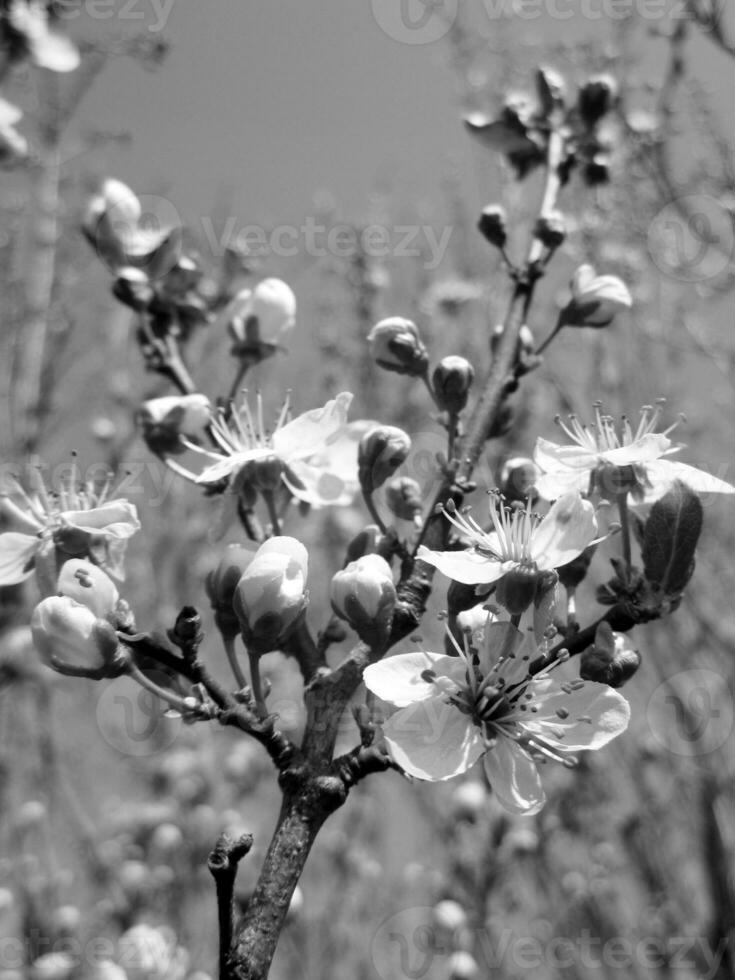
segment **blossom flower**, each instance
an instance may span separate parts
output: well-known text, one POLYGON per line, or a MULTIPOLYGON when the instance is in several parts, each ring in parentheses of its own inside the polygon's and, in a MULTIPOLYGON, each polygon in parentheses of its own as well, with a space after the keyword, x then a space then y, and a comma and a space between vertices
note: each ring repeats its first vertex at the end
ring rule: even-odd
POLYGON ((631 710, 625 699, 606 685, 582 680, 559 681, 550 674, 562 662, 558 660, 533 677, 528 671, 528 663, 538 651, 530 636, 521 634, 511 623, 489 623, 483 643, 476 656, 457 648, 459 657, 420 651, 393 656, 365 668, 364 681, 370 691, 399 708, 383 725, 383 736, 392 759, 409 775, 429 781, 446 780, 465 772, 482 756, 485 775, 500 803, 512 813, 537 813, 546 801, 537 766, 550 759, 569 766, 576 762, 571 752, 600 748, 627 728, 631 710))
POLYGON ((71 72, 79 66, 80 56, 77 47, 64 35, 50 29, 47 3, 43 0, 10 0, 6 14, 6 22, 11 48, 15 48, 17 54, 28 58, 39 67, 61 73, 71 72))
POLYGON ((601 328, 609 325, 617 313, 630 308, 633 304, 629 290, 622 280, 612 275, 598 275, 592 265, 584 264, 577 269, 570 283, 572 298, 559 316, 564 325, 601 328))
POLYGON ((445 511, 445 515, 470 542, 469 548, 463 550, 436 552, 421 546, 416 557, 433 566, 448 577, 465 585, 489 585, 513 570, 536 572, 549 571, 565 564, 581 553, 595 538, 597 526, 593 505, 576 493, 569 493, 559 498, 543 518, 531 513, 530 502, 524 510, 510 510, 497 500, 491 503, 490 514, 494 530, 486 533, 471 516, 445 511))
POLYGON ((28 153, 28 143, 15 127, 22 117, 22 111, 11 103, 0 97, 0 164, 12 165, 25 159, 28 153))
POLYGON ((663 400, 653 406, 644 406, 641 410, 639 423, 635 429, 624 415, 618 428, 611 416, 603 414, 600 404, 595 405, 595 421, 591 426, 583 425, 574 414, 567 421, 556 420, 573 445, 560 445, 539 437, 534 452, 534 460, 542 472, 536 479, 537 491, 547 499, 552 500, 573 490, 588 492, 596 485, 601 491, 607 490, 605 476, 611 469, 618 473, 627 470, 633 481, 631 493, 635 503, 651 503, 664 495, 676 480, 681 480, 695 492, 734 493, 735 487, 697 468, 666 457, 678 452, 684 446, 673 444, 668 436, 678 422, 661 432, 656 431, 662 412, 663 400))
POLYGON ((238 350, 242 348, 247 351, 261 344, 271 347, 279 347, 294 327, 297 307, 295 295, 289 286, 278 278, 268 278, 258 283, 253 290, 246 288, 238 292, 223 312, 221 317, 226 323, 238 350))
POLYGON ((257 397, 256 413, 252 413, 246 400, 229 418, 224 411, 210 425, 221 452, 211 452, 189 443, 189 447, 214 461, 194 480, 198 483, 211 485, 230 479, 232 490, 236 492, 249 482, 257 487, 264 473, 286 485, 294 496, 315 506, 351 503, 358 488, 357 448, 361 435, 375 423, 361 421, 347 424, 347 415, 353 396, 346 391, 322 406, 289 420, 290 406, 288 397, 272 432, 268 433, 264 426, 261 396, 257 397))
POLYGON ((75 471, 57 493, 48 491, 40 479, 37 492, 28 494, 14 478, 10 482, 10 492, 0 493, 0 512, 16 529, 0 534, 0 586, 16 584, 29 578, 37 568, 39 562, 55 549, 69 556, 86 556, 118 579, 124 579, 123 559, 127 541, 140 527, 135 506, 123 498, 108 499, 109 483, 97 493, 90 484, 80 489, 76 484, 75 471))

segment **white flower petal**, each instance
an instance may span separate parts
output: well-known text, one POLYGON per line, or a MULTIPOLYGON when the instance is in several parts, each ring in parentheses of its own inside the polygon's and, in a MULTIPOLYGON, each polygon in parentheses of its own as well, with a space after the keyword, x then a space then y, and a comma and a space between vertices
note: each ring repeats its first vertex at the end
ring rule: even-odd
POLYGON ((645 464, 644 468, 646 483, 643 501, 645 503, 656 501, 668 491, 676 480, 681 480, 692 490, 697 493, 735 493, 735 487, 716 477, 704 471, 689 465, 675 461, 660 459, 645 464))
POLYGON ((400 707, 404 707, 418 701, 438 697, 437 685, 422 678, 422 674, 428 670, 442 677, 453 680, 456 685, 464 681, 465 667, 462 658, 427 652, 419 651, 391 656, 368 666, 363 673, 363 680, 367 688, 381 699, 400 707))
POLYGON ((483 753, 484 745, 479 730, 468 717, 440 696, 423 700, 401 709, 388 720, 383 727, 384 737, 392 759, 407 773, 417 778, 434 781, 448 779, 467 771, 483 753))
POLYGON ((671 441, 662 433, 648 433, 626 446, 622 446, 616 449, 604 451, 599 454, 599 459, 613 465, 622 466, 638 463, 644 463, 654 460, 671 451, 671 441))
POLYGON ((534 713, 523 712, 522 725, 524 730, 541 735, 564 751, 573 751, 600 748, 627 729, 630 717, 630 706, 621 694, 604 684, 582 681, 573 681, 574 687, 568 694, 554 678, 543 678, 532 682, 529 688, 538 711, 534 713))
POLYGON ((570 492, 587 493, 589 489, 591 469, 585 470, 566 469, 543 473, 539 475, 534 484, 539 495, 547 501, 553 501, 570 492))
POLYGON ((473 550, 435 552, 421 546, 417 553, 417 558, 435 567, 447 577, 463 584, 490 584, 498 580, 508 571, 516 566, 516 562, 502 562, 493 560, 473 550))
POLYGON ((286 424, 274 433, 272 441, 276 454, 286 461, 307 459, 321 450, 329 437, 333 436, 346 424, 348 410, 353 398, 350 392, 343 392, 334 399, 326 403, 323 407, 306 412, 286 424))
POLYGON ((282 476, 283 481, 295 497, 317 507, 336 505, 343 506, 351 504, 359 487, 358 479, 348 482, 341 475, 321 466, 315 466, 300 461, 292 462, 282 476))
POLYGON ((40 546, 40 538, 16 532, 7 532, 0 535, 0 586, 6 586, 19 583, 27 579, 33 572, 33 568, 28 568, 40 546))
POLYGON ((597 464, 598 456, 597 452, 574 445, 560 445, 542 438, 538 438, 534 449, 533 460, 542 470, 553 473, 563 467, 575 470, 592 470, 597 464))
POLYGON ((499 736, 494 747, 486 752, 483 761, 486 776, 494 793, 504 808, 512 813, 530 815, 538 812, 543 806, 546 799, 536 765, 531 757, 519 744, 504 736, 499 736))
POLYGON ((584 499, 577 493, 570 493, 562 496, 556 501, 533 534, 530 547, 531 556, 543 571, 559 567, 574 559, 586 548, 595 537, 597 530, 597 522, 592 504, 584 499))
POLYGON ((136 507, 123 499, 108 501, 98 507, 87 510, 65 511, 60 514, 61 522, 89 533, 120 539, 125 539, 133 535, 140 527, 136 507))

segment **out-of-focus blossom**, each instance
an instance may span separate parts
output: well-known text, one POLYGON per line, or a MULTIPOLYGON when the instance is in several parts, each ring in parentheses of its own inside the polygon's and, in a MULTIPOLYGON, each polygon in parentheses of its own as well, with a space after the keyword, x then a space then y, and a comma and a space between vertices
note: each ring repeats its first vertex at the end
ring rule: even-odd
POLYGON ((189 959, 187 952, 177 944, 170 930, 163 928, 155 928, 146 924, 139 924, 127 930, 119 939, 117 961, 125 971, 129 980, 182 980, 188 971, 189 959))
POLYGON ((244 289, 239 292, 221 314, 220 319, 224 321, 235 343, 234 353, 243 355, 256 354, 262 345, 273 350, 282 346, 295 324, 297 303, 295 295, 286 283, 276 278, 267 278, 256 285, 254 289, 244 289))
POLYGON ((610 275, 597 275, 592 265, 582 265, 576 271, 570 283, 572 298, 560 314, 560 322, 567 326, 602 328, 608 326, 618 313, 631 308, 632 298, 626 285, 618 277, 610 275))
POLYGON ((48 5, 46 0, 9 0, 4 21, 0 25, 13 60, 22 60, 26 57, 39 67, 60 73, 71 72, 79 66, 80 56, 77 48, 68 37, 51 29, 49 25, 48 5))
MULTIPOLYGON (((122 498, 108 500, 109 484, 96 492, 90 483, 84 488, 78 487, 76 473, 73 473, 57 493, 47 490, 38 474, 36 492, 26 493, 18 481, 9 478, 4 493, 0 493, 0 511, 14 529, 0 535, 0 585, 11 585, 25 580, 36 570, 39 561, 53 557, 54 549, 57 557, 88 557, 116 578, 124 579, 123 559, 127 541, 140 527, 135 506, 122 498)), ((48 590, 47 583, 40 583, 48 590)))
POLYGON ((393 656, 365 668, 364 683, 374 694, 400 708, 383 726, 385 742, 393 760, 408 774, 423 780, 445 780, 465 772, 482 756, 486 777, 500 803, 512 813, 537 813, 546 801, 536 765, 546 759, 573 765, 573 752, 600 748, 627 728, 631 710, 626 700, 607 685, 584 681, 558 682, 551 674, 552 667, 532 677, 526 665, 539 656, 533 637, 504 622, 490 624, 478 655, 468 655, 457 645, 457 657, 422 651, 393 656))
POLYGON ((22 117, 22 111, 11 103, 0 97, 0 165, 13 166, 26 158, 28 153, 28 142, 15 127, 22 117))
POLYGON ((347 414, 353 395, 344 391, 321 408, 308 411, 290 420, 290 407, 287 399, 272 432, 267 431, 264 424, 261 399, 258 395, 256 412, 252 413, 246 401, 229 417, 224 411, 212 423, 212 432, 220 448, 220 452, 210 452, 190 445, 214 461, 195 479, 197 483, 213 485, 229 479, 231 491, 238 493, 246 485, 273 490, 282 481, 295 497, 315 506, 351 503, 359 486, 357 468, 357 445, 364 431, 374 425, 369 422, 347 422, 347 414))
POLYGON ((401 317, 392 317, 381 321, 373 327, 367 337, 371 355, 377 364, 387 370, 414 376, 424 375, 428 368, 428 352, 420 337, 416 324, 409 320, 401 317))
POLYGON ((596 487, 602 493, 615 493, 618 487, 630 490, 634 503, 652 503, 666 494, 678 479, 696 493, 734 493, 735 487, 724 481, 692 466, 667 458, 684 448, 682 444, 674 444, 668 437, 678 422, 661 432, 656 432, 663 410, 663 400, 653 406, 643 406, 637 427, 633 427, 625 416, 618 427, 613 417, 603 414, 600 406, 595 407, 595 422, 589 426, 582 424, 576 416, 570 416, 568 422, 558 419, 558 423, 573 444, 561 445, 542 438, 538 438, 534 452, 534 459, 541 471, 536 483, 539 493, 549 501, 573 490, 588 492, 596 487))
POLYGON ((138 413, 138 419, 147 446, 158 455, 183 453, 187 448, 181 440, 182 435, 194 440, 200 436, 212 417, 212 409, 208 398, 202 394, 158 397, 144 402, 138 413))

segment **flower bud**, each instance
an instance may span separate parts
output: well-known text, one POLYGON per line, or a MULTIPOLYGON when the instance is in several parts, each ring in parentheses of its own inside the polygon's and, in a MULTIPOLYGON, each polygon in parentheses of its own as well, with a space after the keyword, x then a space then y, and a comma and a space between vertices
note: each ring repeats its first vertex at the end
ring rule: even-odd
POLYGON ((370 430, 361 438, 358 448, 358 469, 360 483, 365 493, 371 493, 382 485, 406 461, 411 449, 411 439, 402 429, 391 426, 379 426, 370 430))
POLYGON ((60 673, 75 676, 87 676, 97 679, 109 675, 124 665, 117 662, 118 639, 111 624, 98 618, 91 609, 67 596, 51 596, 41 601, 34 610, 30 624, 35 646, 41 657, 50 667, 60 673))
POLYGON ((346 555, 346 564, 353 562, 365 555, 379 553, 379 549, 383 536, 378 526, 374 524, 368 525, 353 538, 347 546, 346 555))
POLYGON ((351 563, 333 577, 331 585, 331 603, 335 614, 348 622, 361 638, 371 645, 380 645, 387 639, 396 599, 396 592, 390 567, 385 559, 371 553, 351 563))
POLYGON ((466 912, 458 902, 450 899, 446 899, 437 903, 433 910, 433 918, 435 923, 438 927, 451 933, 455 933, 466 926, 468 921, 466 912))
POLYGON ((493 615, 484 603, 480 603, 468 609, 459 612, 456 617, 456 626, 461 633, 469 636, 471 645, 478 647, 484 635, 484 631, 488 624, 496 621, 497 617, 493 615))
POLYGON ((487 811, 489 793, 486 785, 478 780, 468 780, 462 783, 453 791, 451 804, 454 817, 459 820, 474 822, 487 811))
POLYGON ((377 364, 387 370, 414 376, 424 376, 428 368, 428 352, 420 337, 418 329, 412 321, 401 317, 392 317, 381 321, 372 328, 367 338, 371 355, 377 364))
POLYGON ((234 611, 233 602, 237 585, 254 557, 255 551, 237 544, 229 544, 216 569, 208 573, 205 582, 205 587, 213 609, 217 627, 226 638, 233 638, 239 631, 239 621, 234 611))
POLYGON ((559 211, 555 210, 538 218, 535 227, 535 237, 539 239, 546 248, 553 250, 558 248, 563 244, 567 233, 565 216, 559 211))
POLYGON ((622 634, 614 633, 609 623, 604 621, 596 628, 595 641, 581 656, 580 675, 582 679, 606 684, 616 689, 624 685, 637 671, 641 663, 641 656, 637 651, 628 646, 626 637, 622 634))
POLYGON ((308 601, 305 589, 308 566, 308 554, 303 545, 295 539, 287 536, 278 536, 269 539, 260 547, 238 582, 232 606, 239 620, 244 641, 252 653, 265 653, 279 648, 289 636, 304 612, 308 601))
POLYGON ((72 955, 67 952, 59 951, 44 954, 36 959, 30 966, 30 980, 71 980, 77 968, 78 964, 72 955))
POLYGON ((580 117, 587 127, 591 128, 611 109, 618 93, 617 83, 611 75, 601 75, 590 79, 580 87, 577 105, 580 117))
POLYGON ((480 972, 479 967, 475 959, 469 952, 463 950, 459 950, 451 954, 448 961, 447 968, 447 973, 449 980, 474 980, 478 977, 480 972))
POLYGON ((394 515, 400 519, 410 521, 414 521, 420 518, 422 511, 422 497, 420 485, 410 477, 396 477, 386 485, 385 494, 386 503, 394 515))
POLYGON ((501 205, 493 204, 484 208, 478 221, 478 229, 488 242, 498 248, 504 248, 507 241, 507 213, 501 205))
POLYGON ((98 619, 112 622, 119 599, 119 593, 114 583, 101 569, 85 560, 73 558, 64 563, 57 581, 57 589, 59 593, 72 599, 91 610, 98 619))
POLYGON ((117 270, 117 277, 113 283, 112 292, 117 300, 132 309, 138 311, 146 310, 155 298, 155 291, 147 275, 143 270, 132 267, 125 267, 117 270))
POLYGON ((560 315, 563 325, 601 328, 609 325, 620 311, 628 309, 632 306, 632 299, 627 287, 618 277, 610 275, 598 276, 591 265, 582 265, 577 269, 570 283, 572 298, 560 315))
POLYGON ((197 393, 183 396, 169 396, 148 400, 142 406, 137 416, 144 438, 149 449, 159 456, 184 452, 186 448, 179 439, 183 435, 190 437, 197 437, 211 420, 211 408, 209 400, 205 395, 197 393))
POLYGON ((538 499, 538 495, 535 490, 535 484, 538 474, 537 466, 529 457, 513 457, 506 461, 501 471, 499 490, 508 503, 525 503, 530 498, 532 507, 538 499))
POLYGON ((274 348, 280 345, 295 325, 296 307, 296 298, 290 287, 278 278, 267 278, 259 283, 253 290, 245 289, 238 293, 229 306, 225 314, 228 321, 228 329, 235 343, 235 353, 246 353, 260 345, 274 348))
POLYGON ((468 397, 474 378, 474 370, 469 362, 465 358, 451 355, 442 359, 436 367, 433 373, 433 386, 439 409, 456 416, 463 411, 466 406, 468 397))

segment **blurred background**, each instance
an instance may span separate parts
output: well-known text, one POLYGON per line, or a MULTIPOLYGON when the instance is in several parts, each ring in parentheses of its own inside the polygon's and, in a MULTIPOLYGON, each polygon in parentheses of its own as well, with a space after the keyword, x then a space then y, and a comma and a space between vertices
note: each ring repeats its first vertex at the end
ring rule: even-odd
MULTIPOLYGON (((608 331, 563 333, 516 399, 514 429, 492 445, 480 468, 480 498, 508 457, 529 454, 538 435, 555 438, 554 415, 573 410, 587 417, 596 399, 617 416, 664 395, 687 461, 732 482, 735 248, 732 86, 735 79, 735 15, 717 0, 397 3, 196 3, 192 0, 59 3, 56 28, 72 37, 83 55, 78 71, 61 76, 25 63, 4 74, 2 96, 22 108, 29 156, 0 179, 0 460, 8 473, 42 464, 50 475, 76 451, 82 472, 110 466, 139 511, 143 529, 130 543, 124 592, 143 628, 165 632, 185 602, 202 609, 206 655, 216 675, 228 676, 202 584, 225 544, 212 540, 213 503, 164 469, 136 434, 134 415, 142 399, 173 391, 164 379, 143 370, 131 313, 110 294, 111 276, 79 231, 86 201, 108 175, 133 187, 151 223, 182 223, 210 297, 274 274, 288 281, 298 298, 298 318, 289 353, 269 359, 247 377, 274 414, 291 387, 297 411, 312 408, 345 388, 356 393, 351 416, 403 426, 415 441, 406 469, 429 497, 443 437, 421 383, 380 372, 367 357, 365 334, 384 315, 405 315, 419 323, 434 361, 453 352, 487 366, 489 332, 502 315, 509 285, 499 260, 474 228, 482 206, 501 200, 510 213, 510 253, 521 257, 542 189, 533 175, 520 184, 502 160, 465 134, 463 113, 496 110, 508 92, 530 89, 538 64, 562 71, 571 88, 604 71, 617 78, 621 98, 608 132, 610 181, 589 188, 574 180, 559 199, 571 232, 539 288, 530 326, 539 342, 554 325, 572 271, 584 261, 630 286, 635 308, 608 331), (386 248, 366 247, 366 228, 385 231, 386 248)), ((634 707, 630 731, 574 770, 546 769, 547 807, 535 818, 511 818, 496 805, 477 772, 447 785, 411 785, 393 772, 364 781, 322 832, 296 897, 271 975, 275 978, 450 978, 732 977, 735 916, 732 555, 735 531, 727 498, 705 498, 705 527, 695 576, 674 618, 635 630, 644 665, 626 691, 634 707)), ((40 957, 71 944, 103 941, 119 960, 118 938, 138 922, 160 928, 167 953, 151 965, 120 963, 130 979, 214 976, 217 913, 205 858, 222 829, 253 832, 257 846, 240 868, 239 899, 246 902, 277 815, 278 795, 269 760, 260 747, 229 732, 165 717, 162 706, 123 679, 108 685, 57 677, 35 663, 24 627, 34 597, 30 588, 0 589, 0 980, 53 980, 95 975, 89 956, 81 973, 40 957)), ((328 582, 368 512, 357 506, 290 517, 285 530, 314 545, 310 577, 312 626, 326 621, 328 582)), ((188 341, 188 361, 202 392, 220 396, 235 370, 224 329, 199 323, 188 341)), ((283 728, 298 737, 301 678, 293 662, 272 654, 263 661, 283 728)), ((428 649, 441 649, 442 627, 429 615, 421 634, 428 649)), ((604 582, 606 558, 598 555, 592 578, 604 582)), ((357 738, 346 718, 343 748, 357 738)), ((445 601, 439 582, 433 612, 445 601)))

